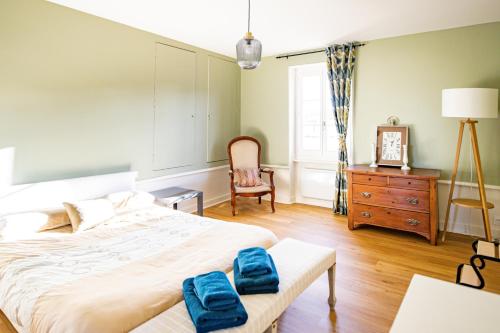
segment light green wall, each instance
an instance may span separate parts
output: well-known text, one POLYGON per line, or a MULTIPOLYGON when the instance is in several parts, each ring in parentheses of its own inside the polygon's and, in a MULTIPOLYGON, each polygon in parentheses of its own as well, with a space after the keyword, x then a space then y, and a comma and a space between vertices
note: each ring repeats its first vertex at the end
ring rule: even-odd
MULTIPOLYGON (((368 163, 370 156, 370 142, 374 142, 376 125, 384 123, 388 116, 397 115, 402 124, 410 124, 410 160, 413 166, 442 169, 442 179, 448 179, 453 162, 458 132, 458 119, 441 117, 441 90, 445 88, 466 87, 487 87, 500 89, 500 22, 372 41, 358 51, 355 76, 354 125, 354 159, 356 163, 368 163)), ((284 59, 265 58, 260 68, 254 71, 242 71, 242 133, 256 135, 269 146, 264 155, 265 162, 273 164, 288 164, 288 66, 325 61, 323 54, 284 59)), ((484 174, 488 184, 500 185, 500 119, 483 119, 478 123, 479 142, 484 174)), ((464 136, 461 170, 469 169, 469 135, 464 136)), ((459 179, 467 180, 467 175, 464 171, 459 179)))
MULTIPOLYGON (((142 179, 224 164, 225 162, 206 163, 206 119, 208 84, 208 56, 215 54, 178 42, 40 0, 0 0, 0 148, 14 146, 16 150, 14 182, 20 183, 125 170, 138 170, 142 179), (195 161, 192 166, 153 172, 154 58, 155 42, 161 42, 195 51, 197 55, 196 140, 195 161)), ((359 49, 355 82, 355 162, 369 162, 369 144, 373 139, 375 126, 391 115, 397 115, 403 123, 410 124, 410 154, 413 165, 443 169, 443 178, 448 178, 456 143, 458 120, 440 117, 440 95, 443 88, 472 86, 500 88, 500 22, 470 27, 371 41, 364 47, 359 49)), ((288 114, 288 66, 325 61, 322 53, 278 60, 273 57, 265 58, 257 70, 241 72, 241 133, 257 136, 263 143, 263 159, 265 163, 286 165, 289 161, 288 114)), ((500 185, 500 120, 480 120, 478 127, 483 166, 487 183, 500 185)), ((468 166, 469 146, 464 144, 462 170, 468 166)))
MULTIPOLYGON (((40 0, 0 0, 0 148, 11 146, 16 148, 14 184, 127 170, 137 170, 141 179, 220 165, 227 162, 207 163, 206 120, 208 85, 208 56, 212 55, 233 61, 235 60, 77 11, 40 0), (155 47, 157 41, 196 52, 196 138, 194 162, 191 166, 153 172, 154 87, 155 47)), ((237 123, 239 127, 239 110, 235 109, 237 123)), ((172 145, 182 145, 181 138, 172 145)))
MULTIPOLYGON (((433 32, 380 40, 369 43, 359 51, 355 87, 355 108, 354 129, 355 152, 354 157, 357 162, 368 162, 370 154, 367 139, 372 136, 374 142, 374 124, 385 122, 387 116, 394 115, 399 117, 402 124, 410 124, 410 160, 415 166, 442 169, 443 173, 442 178, 448 179, 453 165, 456 144, 458 133, 459 119, 441 117, 441 90, 445 88, 472 87, 484 87, 500 89, 500 22, 463 28, 433 32)), ((500 119, 484 119, 479 121, 478 130, 481 158, 487 184, 500 184, 500 119)), ((467 132, 464 139, 461 170, 469 169, 470 139, 467 132)), ((464 173, 460 179, 468 179, 464 173)))

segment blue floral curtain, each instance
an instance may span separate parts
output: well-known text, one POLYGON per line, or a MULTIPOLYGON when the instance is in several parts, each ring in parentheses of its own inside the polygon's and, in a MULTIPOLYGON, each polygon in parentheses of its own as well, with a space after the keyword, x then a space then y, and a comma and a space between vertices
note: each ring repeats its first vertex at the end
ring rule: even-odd
POLYGON ((338 137, 339 155, 335 183, 335 188, 333 204, 333 211, 337 214, 347 215, 347 178, 345 170, 348 165, 348 153, 346 145, 347 128, 348 124, 349 110, 351 102, 351 84, 354 70, 355 56, 355 47, 353 43, 341 45, 336 45, 326 48, 327 62, 327 68, 330 84, 331 98, 338 137))

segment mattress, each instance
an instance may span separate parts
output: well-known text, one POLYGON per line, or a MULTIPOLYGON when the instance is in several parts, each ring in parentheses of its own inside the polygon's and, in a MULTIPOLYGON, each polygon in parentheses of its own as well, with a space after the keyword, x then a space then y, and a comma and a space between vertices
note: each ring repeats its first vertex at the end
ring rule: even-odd
POLYGON ((263 228, 201 217, 157 206, 122 214, 91 230, 79 233, 47 233, 44 237, 14 242, 0 242, 0 308, 18 332, 120 332, 129 331, 171 307, 182 300, 181 283, 187 277, 214 270, 230 271, 233 259, 239 249, 252 246, 271 247, 277 240, 274 234, 263 228))

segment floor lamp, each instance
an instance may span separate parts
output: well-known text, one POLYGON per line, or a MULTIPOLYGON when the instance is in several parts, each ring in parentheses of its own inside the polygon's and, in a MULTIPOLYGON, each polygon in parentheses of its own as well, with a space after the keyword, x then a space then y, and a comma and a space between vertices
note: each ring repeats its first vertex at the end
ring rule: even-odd
POLYGON ((459 89, 446 89, 442 91, 442 117, 451 117, 466 118, 460 121, 459 133, 454 166, 451 178, 451 183, 442 238, 443 243, 445 240, 450 212, 451 204, 468 208, 481 209, 482 214, 486 240, 491 242, 492 240, 488 209, 495 208, 492 203, 487 202, 484 186, 484 181, 480 158, 476 129, 477 120, 472 120, 471 118, 498 118, 498 89, 476 88, 463 88, 459 89), (468 125, 470 134, 476 170, 479 193, 480 200, 461 198, 453 198, 455 183, 459 162, 462 139, 465 125, 468 125))

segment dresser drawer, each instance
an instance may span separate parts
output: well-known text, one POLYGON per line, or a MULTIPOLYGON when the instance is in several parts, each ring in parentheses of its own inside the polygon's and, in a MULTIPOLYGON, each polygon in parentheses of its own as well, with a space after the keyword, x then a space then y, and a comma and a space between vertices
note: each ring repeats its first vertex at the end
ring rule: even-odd
POLYGON ((357 184, 353 184, 353 189, 352 197, 354 202, 357 203, 395 208, 407 209, 426 212, 429 212, 429 192, 406 189, 402 189, 385 187, 373 186, 357 184))
POLYGON ((429 191, 429 181, 409 178, 391 177, 389 177, 389 186, 394 187, 402 188, 415 189, 420 190, 429 191))
POLYGON ((429 234, 429 214, 409 211, 401 210, 390 208, 377 207, 359 204, 354 204, 352 209, 354 224, 370 224, 402 230, 416 232, 424 235, 429 234))
POLYGON ((387 177, 383 176, 376 176, 361 174, 353 174, 352 178, 352 182, 354 183, 361 184, 373 185, 382 186, 387 186, 387 177))

